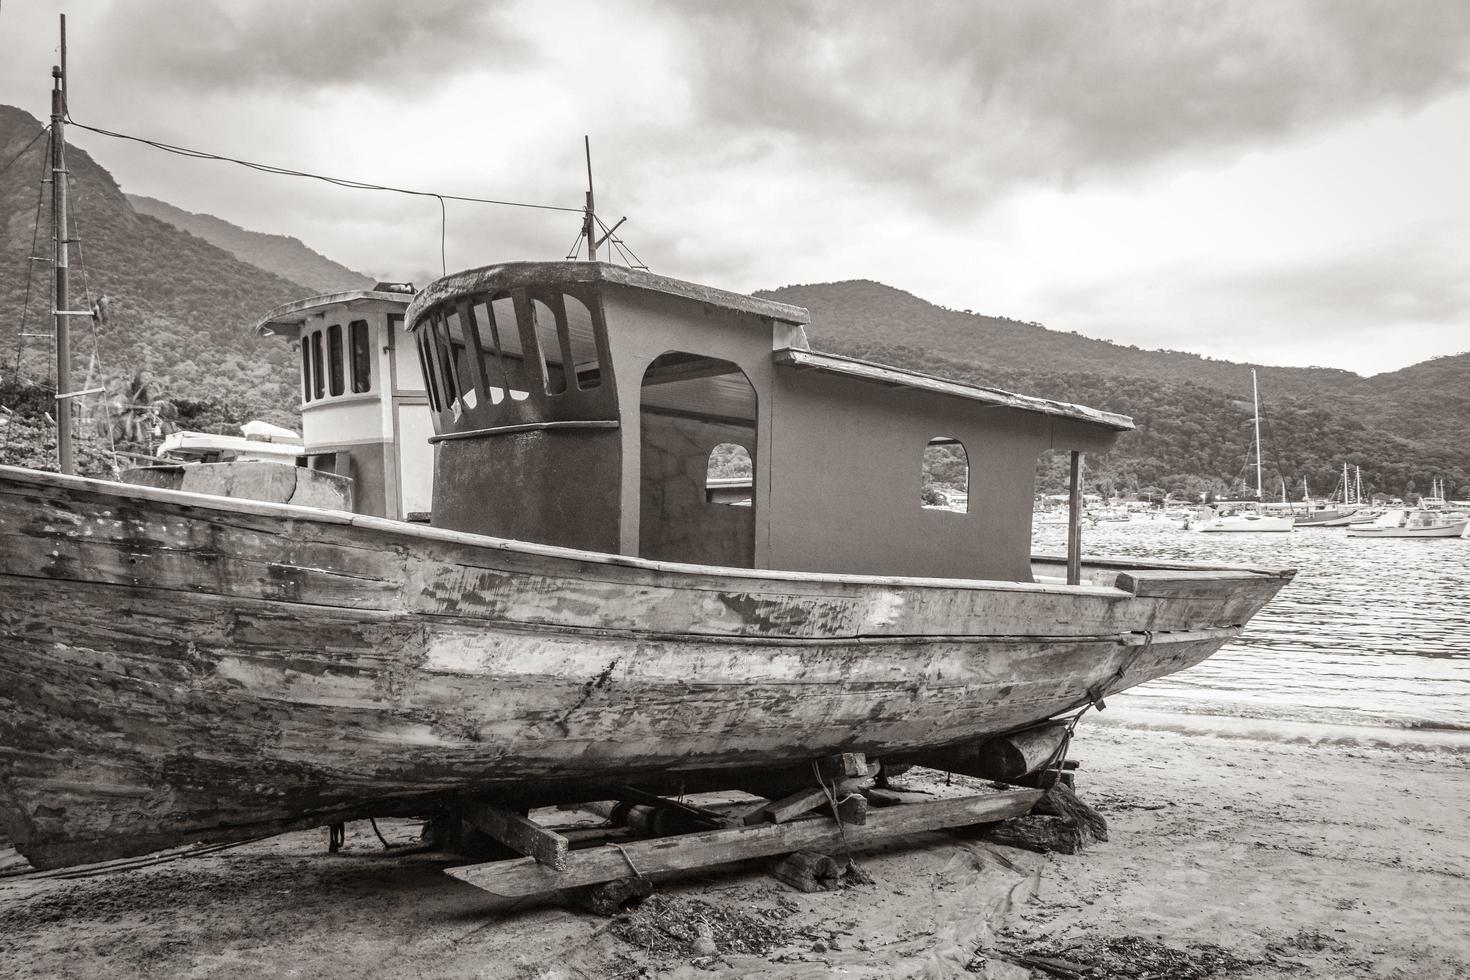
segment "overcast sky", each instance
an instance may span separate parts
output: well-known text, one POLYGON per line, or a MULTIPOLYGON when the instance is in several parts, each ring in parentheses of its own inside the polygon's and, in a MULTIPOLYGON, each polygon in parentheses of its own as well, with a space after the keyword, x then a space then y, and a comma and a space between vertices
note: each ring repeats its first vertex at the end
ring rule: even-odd
MULTIPOLYGON (((876 279, 948 306, 1023 319, 1122 343, 1274 364, 1327 365, 1372 374, 1470 346, 1470 3, 1350 0, 1227 2, 824 3, 496 2, 492 0, 4 0, 0 10, 0 101, 46 115, 58 11, 68 12, 71 114, 81 122, 263 162, 404 187, 579 207, 584 187, 582 134, 591 136, 600 212, 656 272, 737 290, 857 278, 876 279)), ((440 271, 439 206, 432 200, 357 191, 182 158, 75 130, 71 133, 125 188, 262 231, 294 235, 328 256, 372 275, 424 278, 440 271)), ((450 271, 502 260, 563 257, 578 232, 576 214, 450 204, 446 256, 450 271)))

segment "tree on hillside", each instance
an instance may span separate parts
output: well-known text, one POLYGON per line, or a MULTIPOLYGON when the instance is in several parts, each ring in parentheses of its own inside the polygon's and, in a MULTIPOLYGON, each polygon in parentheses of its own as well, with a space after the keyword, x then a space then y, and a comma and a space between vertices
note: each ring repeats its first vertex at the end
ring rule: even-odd
POLYGON ((108 421, 114 441, 138 448, 146 447, 146 452, 152 456, 155 446, 155 439, 177 430, 174 420, 177 416, 177 410, 171 400, 162 396, 154 384, 147 379, 142 372, 136 372, 120 393, 114 396, 109 403, 108 421))

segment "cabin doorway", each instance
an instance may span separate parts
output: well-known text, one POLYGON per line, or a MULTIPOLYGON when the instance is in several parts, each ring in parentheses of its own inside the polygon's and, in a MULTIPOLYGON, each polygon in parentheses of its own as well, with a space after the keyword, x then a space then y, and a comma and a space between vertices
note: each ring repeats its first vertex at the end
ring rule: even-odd
POLYGON ((684 352, 668 352, 655 359, 645 371, 641 392, 640 423, 640 556, 653 559, 746 568, 754 566, 754 463, 756 448, 757 396, 745 373, 732 362, 684 352))

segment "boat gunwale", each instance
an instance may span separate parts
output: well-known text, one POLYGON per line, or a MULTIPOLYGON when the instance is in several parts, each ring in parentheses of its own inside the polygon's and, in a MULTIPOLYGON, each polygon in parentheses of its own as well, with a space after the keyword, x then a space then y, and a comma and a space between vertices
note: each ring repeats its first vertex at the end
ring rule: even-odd
MULTIPOLYGON (((342 511, 150 487, 0 464, 0 492, 8 485, 57 486, 80 492, 224 512, 334 525, 345 525, 427 541, 527 556, 571 561, 686 577, 744 579, 768 582, 776 586, 808 584, 887 588, 910 588, 1012 592, 1130 598, 1133 594, 1117 587, 1091 584, 1067 585, 1033 582, 743 568, 670 562, 488 536, 342 511)), ((1148 563, 1122 558, 1084 559, 1083 566, 1122 570, 1136 569, 1210 573, 1235 572, 1243 582, 1294 577, 1296 570, 1179 562, 1148 563)), ((1065 558, 1033 557, 1031 562, 1065 564, 1065 558)))

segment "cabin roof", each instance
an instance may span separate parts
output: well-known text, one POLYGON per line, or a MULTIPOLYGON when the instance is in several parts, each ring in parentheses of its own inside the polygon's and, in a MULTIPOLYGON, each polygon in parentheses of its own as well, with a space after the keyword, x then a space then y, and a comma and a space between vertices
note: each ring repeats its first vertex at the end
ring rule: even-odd
POLYGON ((883 385, 914 389, 1024 411, 1074 419, 1119 431, 1132 431, 1135 425, 1130 417, 1084 406, 1017 394, 998 389, 946 380, 915 372, 853 358, 796 348, 783 348, 772 353, 776 365, 797 369, 815 370, 883 385))
POLYGON ((260 336, 268 336, 284 332, 282 328, 299 328, 313 312, 324 307, 340 305, 350 306, 367 302, 382 301, 404 305, 412 298, 409 293, 359 289, 316 295, 288 303, 274 309, 253 324, 252 332, 260 336))
POLYGON ((406 315, 406 323, 412 327, 426 309, 450 297, 522 286, 546 286, 609 283, 688 299, 793 324, 804 325, 810 321, 809 313, 802 308, 658 275, 646 271, 603 262, 556 261, 552 262, 510 262, 481 267, 445 276, 431 283, 415 297, 406 315))

